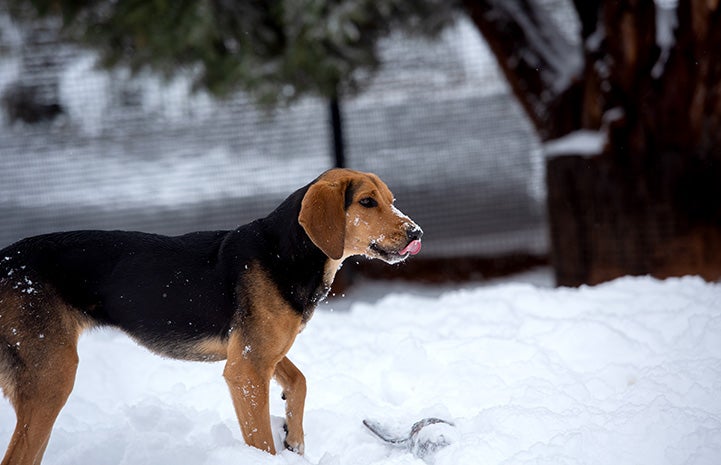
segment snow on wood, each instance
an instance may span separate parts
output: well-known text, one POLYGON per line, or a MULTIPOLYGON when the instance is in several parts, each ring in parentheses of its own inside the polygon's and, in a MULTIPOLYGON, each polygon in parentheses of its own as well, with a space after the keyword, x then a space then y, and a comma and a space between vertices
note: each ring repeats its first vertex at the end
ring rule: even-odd
POLYGON ((598 52, 600 49, 602 44, 605 39, 605 27, 603 23, 599 22, 596 28, 592 34, 586 39, 585 44, 586 50, 590 52, 598 52))
POLYGON ((659 79, 662 75, 671 50, 675 43, 674 31, 678 24, 677 12, 678 0, 655 0, 656 6, 656 43, 661 52, 657 62, 652 69, 651 74, 654 79, 659 79))
POLYGON ((551 140, 544 143, 543 148, 546 157, 551 158, 564 155, 593 156, 601 154, 607 142, 607 136, 605 131, 583 130, 579 130, 568 134, 560 138, 551 140))

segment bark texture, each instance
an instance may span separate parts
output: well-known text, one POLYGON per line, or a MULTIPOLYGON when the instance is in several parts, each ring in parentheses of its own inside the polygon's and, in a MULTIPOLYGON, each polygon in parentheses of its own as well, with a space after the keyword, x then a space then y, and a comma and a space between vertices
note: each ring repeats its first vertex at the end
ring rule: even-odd
POLYGON ((521 102, 544 142, 581 129, 604 131, 608 140, 602 152, 593 157, 570 156, 550 157, 547 162, 548 207, 552 241, 551 258, 559 285, 593 284, 627 274, 650 274, 660 277, 697 273, 711 280, 721 279, 721 7, 718 0, 680 0, 676 9, 662 9, 652 0, 573 0, 580 27, 577 45, 568 44, 539 3, 533 0, 463 0, 466 9, 490 45, 517 98, 521 102))

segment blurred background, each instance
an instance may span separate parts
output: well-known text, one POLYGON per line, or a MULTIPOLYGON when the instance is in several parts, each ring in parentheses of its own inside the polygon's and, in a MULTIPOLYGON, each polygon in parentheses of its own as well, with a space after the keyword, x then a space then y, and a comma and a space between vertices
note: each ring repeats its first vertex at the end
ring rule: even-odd
MULTIPOLYGON (((701 258, 682 268, 655 268, 659 255, 647 243, 629 250, 623 236, 635 227, 611 209, 608 231, 593 206, 624 205, 625 200, 592 197, 590 207, 573 204, 584 196, 575 187, 559 192, 569 167, 547 173, 551 160, 573 158, 581 164, 579 179, 599 179, 589 168, 590 155, 610 160, 608 123, 624 120, 618 102, 605 99, 597 121, 579 117, 571 125, 558 103, 569 94, 588 112, 588 106, 575 84, 588 81, 588 59, 604 47, 590 50, 589 39, 598 31, 579 7, 565 0, 495 2, 491 1, 289 2, 101 2, 15 1, 0 4, 0 248, 28 235, 71 229, 130 229, 173 235, 200 229, 229 229, 267 214, 290 193, 334 165, 378 173, 395 194, 398 206, 425 229, 423 253, 404 266, 380 268, 360 260, 343 277, 349 284, 355 276, 396 277, 435 282, 493 277, 542 265, 552 265, 559 284, 595 283, 623 274, 703 274, 717 280, 721 266, 712 245, 691 250, 701 258), (580 221, 566 228, 558 206, 580 221), (535 110, 542 103, 556 112, 544 115, 535 110), (588 130, 568 143, 562 136, 588 130), (625 262, 638 248, 644 257, 625 262), (544 78, 545 68, 557 73, 544 78)), ((663 226, 644 220, 641 237, 657 237, 660 231, 675 240, 687 232, 672 221, 673 213, 660 207, 663 226)), ((700 212, 707 243, 717 244, 719 206, 700 212)), ((602 191, 614 191, 615 178, 603 177, 602 191)), ((672 246, 683 254, 688 240, 683 238, 672 246)), ((710 166, 718 172, 717 155, 710 166)), ((643 209, 656 201, 642 200, 643 209)), ((721 182, 711 175, 709 186, 721 182)))

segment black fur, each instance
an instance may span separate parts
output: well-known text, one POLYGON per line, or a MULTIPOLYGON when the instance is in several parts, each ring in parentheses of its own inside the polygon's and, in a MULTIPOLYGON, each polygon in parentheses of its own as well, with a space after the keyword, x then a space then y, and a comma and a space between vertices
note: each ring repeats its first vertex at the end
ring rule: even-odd
POLYGON ((254 265, 265 271, 294 311, 307 320, 318 302, 328 291, 323 281, 326 256, 310 240, 298 222, 302 199, 310 184, 295 192, 268 216, 230 231, 197 232, 174 237, 138 232, 112 231, 80 231, 53 233, 24 239, 0 251, 0 277, 8 284, 24 285, 26 279, 43 289, 31 288, 39 299, 47 289, 52 291, 94 324, 118 327, 158 352, 172 357, 189 358, 182 350, 183 344, 214 338, 226 339, 233 324, 244 318, 249 308, 246 293, 247 286, 252 286, 242 278, 254 265))

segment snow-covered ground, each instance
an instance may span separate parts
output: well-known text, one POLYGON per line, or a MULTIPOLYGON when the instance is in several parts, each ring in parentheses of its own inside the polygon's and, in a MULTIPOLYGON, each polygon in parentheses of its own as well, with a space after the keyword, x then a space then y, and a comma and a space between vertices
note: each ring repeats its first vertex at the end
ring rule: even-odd
MULTIPOLYGON (((399 284, 359 286, 346 296, 322 305, 290 352, 291 359, 305 372, 309 386, 306 407, 306 457, 284 452, 274 457, 244 446, 222 375, 223 363, 191 363, 161 359, 140 348, 120 333, 100 330, 83 336, 80 343, 81 362, 75 390, 57 423, 44 464, 316 464, 325 465, 416 464, 455 465, 528 464, 719 464, 721 449, 721 284, 709 284, 693 277, 660 281, 649 278, 625 278, 596 287, 553 289, 537 274, 532 279, 444 289, 399 284), (363 429, 362 419, 369 418, 406 432, 414 422, 433 415, 455 423, 444 431, 453 444, 422 460, 405 450, 389 448, 363 429)), ((15 420, 7 404, 0 407, 0 441, 7 442, 15 420)), ((273 416, 282 417, 280 390, 275 386, 272 395, 273 416)))

